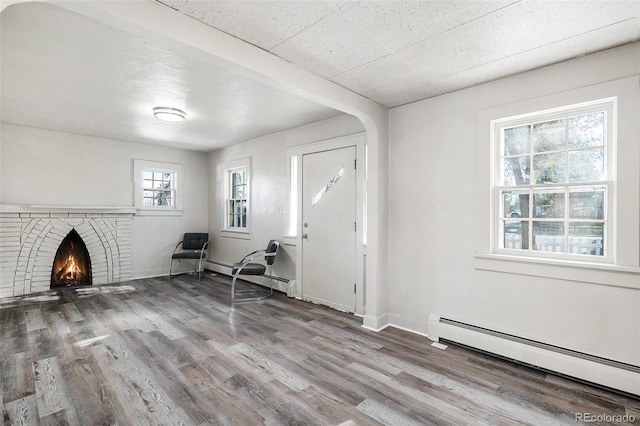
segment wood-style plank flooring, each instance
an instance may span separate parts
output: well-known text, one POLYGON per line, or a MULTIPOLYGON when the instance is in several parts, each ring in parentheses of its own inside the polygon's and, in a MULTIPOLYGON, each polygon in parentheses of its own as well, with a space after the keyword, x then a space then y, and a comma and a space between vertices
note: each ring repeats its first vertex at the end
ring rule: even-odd
POLYGON ((61 424, 84 425, 291 425, 453 425, 576 424, 576 414, 633 416, 640 425, 640 401, 451 345, 445 350, 435 349, 425 337, 392 328, 376 333, 362 328, 360 318, 277 294, 266 301, 229 307, 229 277, 208 274, 200 282, 192 276, 135 280, 117 285, 69 288, 26 297, 0 300, 0 406, 5 424, 44 425, 61 424))

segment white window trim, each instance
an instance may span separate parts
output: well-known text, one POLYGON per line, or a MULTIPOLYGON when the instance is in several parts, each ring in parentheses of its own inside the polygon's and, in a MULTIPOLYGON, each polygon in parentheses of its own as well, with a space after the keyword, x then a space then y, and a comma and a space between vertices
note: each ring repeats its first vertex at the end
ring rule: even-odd
POLYGON ((136 215, 161 216, 181 216, 183 212, 184 165, 183 164, 134 159, 134 178, 136 215), (145 206, 143 203, 144 187, 143 182, 143 171, 151 171, 173 172, 175 176, 175 205, 170 207, 164 206, 145 206))
POLYGON ((476 167, 475 200, 476 239, 474 267, 478 270, 505 273, 626 288, 640 288, 640 242, 638 238, 640 231, 640 216, 637 209, 640 204, 640 172, 637 161, 640 156, 640 146, 636 143, 640 136, 640 124, 637 119, 638 107, 640 103, 640 75, 621 79, 497 106, 478 111, 476 119, 477 155, 476 167), (617 230, 613 238, 614 264, 591 263, 552 259, 526 258, 493 253, 492 243, 492 210, 491 196, 492 184, 493 138, 491 138, 491 121, 507 116, 514 116, 532 111, 545 111, 565 105, 578 104, 613 97, 618 97, 618 119, 616 157, 617 182, 614 190, 625 197, 615 197, 613 212, 617 230))
MULTIPOLYGON (((491 225, 493 230, 491 243, 493 253, 526 258, 543 258, 590 263, 602 263, 613 264, 615 249, 614 239, 616 232, 613 208, 615 201, 615 174, 616 123, 617 99, 613 97, 574 105, 569 105, 549 110, 535 112, 493 120, 491 122, 492 164, 492 210, 491 225), (596 256, 574 255, 565 253, 561 254, 543 251, 521 251, 500 247, 501 233, 498 225, 500 213, 500 190, 506 188, 501 183, 500 151, 499 140, 502 129, 531 123, 551 120, 561 116, 572 116, 604 110, 606 118, 605 139, 605 171, 606 177, 603 181, 584 183, 580 182, 537 185, 507 187, 514 190, 525 189, 563 188, 585 186, 607 186, 607 197, 605 217, 606 226, 603 241, 605 252, 603 256, 596 256)), ((529 221, 536 221, 532 216, 529 221)), ((566 217, 565 222, 570 220, 566 217)))
POLYGON ((252 162, 250 157, 228 162, 221 164, 222 200, 222 213, 221 236, 229 238, 246 239, 251 239, 252 208, 252 204, 251 200, 252 196, 252 162), (246 169, 247 173, 247 218, 246 227, 242 228, 231 228, 227 227, 228 203, 230 187, 230 173, 239 169, 246 169))

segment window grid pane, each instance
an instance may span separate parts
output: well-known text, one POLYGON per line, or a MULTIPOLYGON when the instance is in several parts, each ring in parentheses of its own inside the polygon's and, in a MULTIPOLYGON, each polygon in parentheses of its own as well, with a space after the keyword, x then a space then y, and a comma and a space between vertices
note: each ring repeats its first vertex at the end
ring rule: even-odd
POLYGON ((559 120, 554 120, 541 123, 537 123, 533 125, 533 139, 535 152, 546 152, 564 149, 565 145, 566 126, 564 118, 559 120))
POLYGON ((564 116, 541 122, 532 122, 502 129, 500 143, 500 176, 498 181, 502 187, 498 193, 500 202, 498 224, 500 248, 525 252, 547 252, 565 254, 593 256, 605 256, 604 242, 606 225, 605 217, 607 192, 607 186, 584 186, 583 183, 604 182, 606 178, 606 114, 602 110, 591 113, 564 116), (552 184, 555 188, 543 188, 552 184))
POLYGON ((605 116, 604 111, 590 114, 574 116, 569 118, 569 126, 568 141, 569 147, 577 147, 600 146, 604 145, 605 141, 604 132, 605 116))
POLYGON ((226 228, 231 229, 237 228, 238 229, 247 228, 247 207, 248 185, 248 173, 246 169, 228 171, 228 191, 226 228))
POLYGON ((144 170, 142 174, 143 180, 143 206, 162 207, 175 207, 175 172, 151 170, 144 170))

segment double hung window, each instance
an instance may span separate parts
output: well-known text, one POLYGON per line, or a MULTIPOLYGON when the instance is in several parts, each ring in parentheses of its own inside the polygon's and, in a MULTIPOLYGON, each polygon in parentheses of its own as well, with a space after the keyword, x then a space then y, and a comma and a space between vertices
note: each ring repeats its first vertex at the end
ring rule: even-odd
POLYGON ((229 196, 227 202, 227 228, 232 229, 244 229, 247 227, 248 187, 248 174, 247 169, 243 168, 229 171, 229 196))
POLYGON ((222 168, 223 176, 223 192, 225 195, 224 203, 223 222, 223 230, 242 232, 249 232, 250 224, 250 159, 240 160, 223 164, 222 168))
POLYGON ((494 145, 497 153, 494 164, 494 246, 496 252, 527 256, 584 259, 607 261, 610 257, 611 248, 614 169, 613 155, 614 137, 614 100, 607 100, 512 118, 493 121, 494 145))

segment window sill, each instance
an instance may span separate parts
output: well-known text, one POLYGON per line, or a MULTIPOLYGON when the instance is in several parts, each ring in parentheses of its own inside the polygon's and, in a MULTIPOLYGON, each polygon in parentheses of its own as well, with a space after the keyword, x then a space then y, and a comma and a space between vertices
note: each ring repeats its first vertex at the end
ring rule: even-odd
POLYGON ((183 216, 183 209, 162 209, 140 208, 136 208, 136 216, 183 216))
POLYGON ((606 264, 601 264, 573 261, 525 258, 521 257, 497 254, 475 254, 474 269, 554 279, 582 282, 617 287, 640 289, 640 268, 606 264))
POLYGON ((219 232, 221 232, 221 237, 226 238, 242 239, 247 240, 251 239, 251 232, 247 231, 244 231, 223 229, 219 232))

